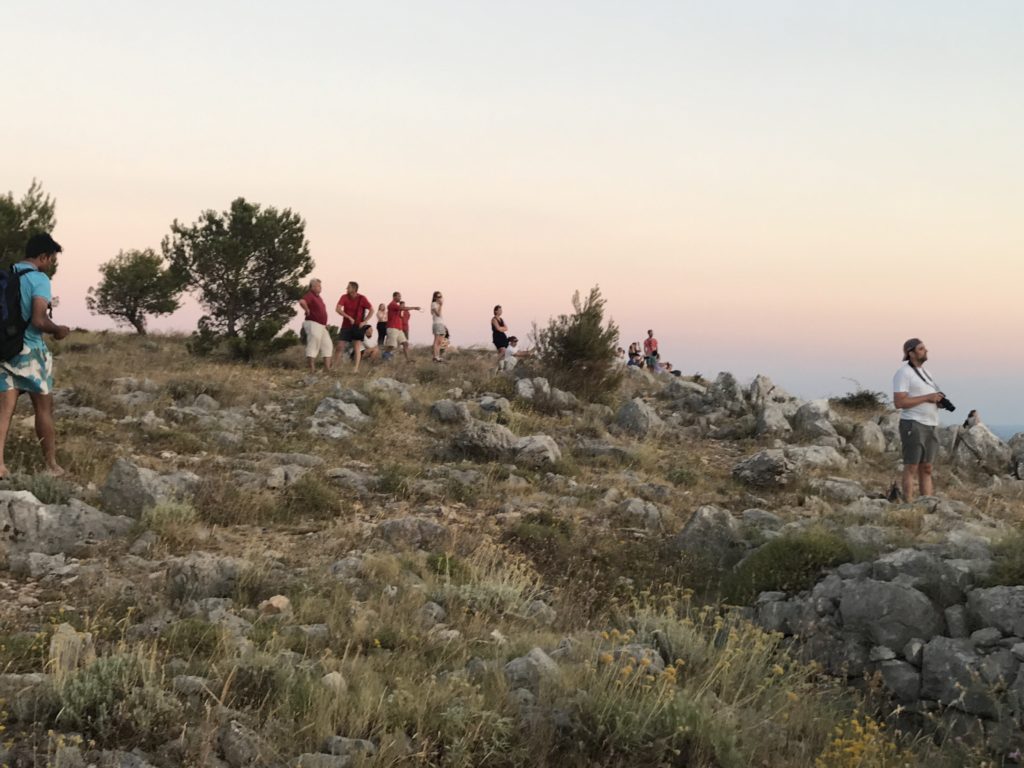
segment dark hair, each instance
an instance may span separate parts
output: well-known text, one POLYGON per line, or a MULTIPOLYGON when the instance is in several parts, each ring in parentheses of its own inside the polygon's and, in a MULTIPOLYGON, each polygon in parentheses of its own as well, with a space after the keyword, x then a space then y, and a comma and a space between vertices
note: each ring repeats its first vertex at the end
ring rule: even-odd
POLYGON ((513 343, 518 343, 518 339, 517 337, 513 335, 508 337, 508 341, 510 344, 513 343))
POLYGON ((400 294, 400 292, 398 291, 394 291, 393 294, 393 298, 397 298, 400 294))
POLYGON ((26 244, 25 249, 25 257, 28 259, 34 259, 43 256, 62 252, 62 247, 47 233, 40 233, 31 237, 26 244))
POLYGON ((502 308, 501 305, 495 305, 493 311, 496 312, 502 308))
POLYGON ((349 281, 348 285, 352 286, 357 292, 359 289, 359 284, 355 281, 349 281))
POLYGON ((441 295, 442 291, 434 291, 433 295, 431 300, 434 301, 438 299, 441 295))

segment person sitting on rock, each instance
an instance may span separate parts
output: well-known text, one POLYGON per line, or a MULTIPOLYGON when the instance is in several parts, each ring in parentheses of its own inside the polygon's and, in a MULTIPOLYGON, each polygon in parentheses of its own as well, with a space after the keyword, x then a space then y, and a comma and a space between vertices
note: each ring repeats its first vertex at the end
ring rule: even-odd
POLYGON ((519 351, 517 348, 518 340, 517 336, 508 336, 508 344, 503 350, 503 356, 498 365, 498 372, 508 371, 515 367, 520 359, 532 357, 533 353, 528 350, 519 351))

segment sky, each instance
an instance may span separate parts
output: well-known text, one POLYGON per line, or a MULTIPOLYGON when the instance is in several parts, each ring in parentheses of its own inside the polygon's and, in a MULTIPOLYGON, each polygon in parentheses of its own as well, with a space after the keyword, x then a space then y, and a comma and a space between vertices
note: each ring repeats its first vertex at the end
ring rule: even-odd
MULTIPOLYGON (((192 223, 204 209, 225 210, 236 197, 300 213, 329 303, 354 279, 375 304, 401 289, 408 302, 428 305, 432 290, 445 291, 447 320, 456 346, 488 342, 491 308, 499 302, 515 334, 571 308, 572 293, 599 284, 626 345, 654 328, 666 359, 687 373, 729 370, 744 380, 760 372, 804 398, 839 395, 859 386, 888 393, 905 338, 921 337, 931 351, 930 370, 962 413, 974 407, 992 424, 1024 424, 1024 357, 1017 337, 1024 321, 1024 4, 1017 2, 774 0, 706 2, 342 2, 179 2, 168 4, 36 0, 3 4, 5 95, 0 120, 0 190, 20 196, 35 177, 57 201, 56 238, 65 248, 54 289, 64 323, 93 328, 113 326, 85 309, 86 290, 98 281, 97 266, 124 249, 158 247, 173 220, 192 223)), ((201 311, 193 304, 150 325, 157 330, 192 330, 201 311)), ((413 316, 413 343, 429 341, 429 317, 413 316)))

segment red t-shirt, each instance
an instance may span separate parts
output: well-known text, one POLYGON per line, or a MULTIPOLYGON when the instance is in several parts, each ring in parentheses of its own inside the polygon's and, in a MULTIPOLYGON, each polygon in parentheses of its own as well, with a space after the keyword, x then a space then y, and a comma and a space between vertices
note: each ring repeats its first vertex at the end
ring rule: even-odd
POLYGON ((402 328, 403 332, 408 339, 409 333, 409 322, 411 314, 410 310, 403 310, 401 313, 401 320, 402 328))
POLYGON ((644 352, 645 356, 650 357, 658 350, 658 343, 656 339, 652 337, 648 337, 643 343, 644 352))
MULTIPOLYGON (((368 312, 372 313, 372 306, 366 297, 358 293, 353 297, 346 293, 341 296, 338 302, 345 314, 355 318, 362 326, 367 321, 363 320, 368 312)), ((341 328, 350 328, 353 324, 347 317, 343 321, 341 328)))
POLYGON ((400 330, 404 330, 404 326, 402 318, 403 311, 402 306, 399 302, 394 300, 387 305, 387 327, 400 330))
POLYGON ((327 324, 328 318, 326 306, 324 302, 320 296, 312 291, 309 291, 302 299, 308 308, 304 319, 312 321, 323 325, 327 324))

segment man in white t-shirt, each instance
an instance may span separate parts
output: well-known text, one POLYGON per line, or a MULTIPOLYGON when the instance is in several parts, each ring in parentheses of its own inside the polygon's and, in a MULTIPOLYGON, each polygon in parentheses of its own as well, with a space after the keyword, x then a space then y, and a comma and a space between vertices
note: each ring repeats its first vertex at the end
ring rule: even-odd
POLYGON ((936 430, 939 423, 937 404, 945 398, 929 374, 923 367, 928 357, 927 350, 920 339, 913 338, 906 341, 903 346, 905 364, 897 370, 893 380, 894 406, 901 411, 899 433, 901 438, 903 463, 902 486, 904 501, 912 501, 915 477, 922 496, 933 495, 932 467, 938 448, 936 430))

